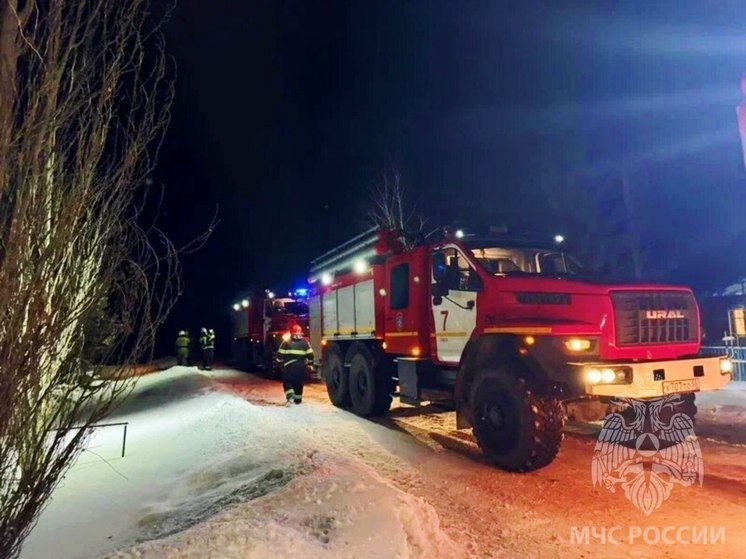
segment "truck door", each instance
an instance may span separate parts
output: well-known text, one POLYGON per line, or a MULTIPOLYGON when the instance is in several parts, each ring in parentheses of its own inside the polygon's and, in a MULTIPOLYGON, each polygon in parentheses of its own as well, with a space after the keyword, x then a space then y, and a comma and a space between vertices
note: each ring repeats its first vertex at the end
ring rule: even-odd
POLYGON ((451 364, 458 364, 464 348, 476 326, 477 318, 477 295, 483 288, 482 280, 467 258, 455 247, 444 247, 433 252, 431 284, 432 292, 431 302, 435 333, 435 341, 434 356, 438 361, 451 364))
POLYGON ((425 265, 425 255, 423 250, 422 254, 412 253, 392 258, 387 262, 385 284, 388 295, 385 310, 385 339, 389 353, 418 356, 427 352, 427 331, 422 326, 422 291, 424 282, 421 281, 425 265))

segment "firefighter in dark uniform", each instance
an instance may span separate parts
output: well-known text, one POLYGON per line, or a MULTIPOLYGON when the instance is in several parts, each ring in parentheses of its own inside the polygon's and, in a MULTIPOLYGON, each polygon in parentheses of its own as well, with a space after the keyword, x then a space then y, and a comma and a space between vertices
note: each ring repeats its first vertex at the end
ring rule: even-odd
POLYGON ((183 330, 179 332, 175 342, 175 348, 177 356, 177 364, 181 366, 189 366, 189 356, 191 340, 187 332, 183 330))
POLYGON ((199 339, 202 352, 203 368, 206 370, 211 370, 214 357, 215 334, 213 329, 202 328, 201 331, 200 339, 199 339))
POLYGON ((294 325, 291 329, 291 339, 282 342, 277 352, 278 360, 282 367, 282 377, 286 400, 286 405, 301 404, 304 383, 307 369, 313 362, 313 351, 309 343, 303 336, 302 328, 298 325, 294 325))

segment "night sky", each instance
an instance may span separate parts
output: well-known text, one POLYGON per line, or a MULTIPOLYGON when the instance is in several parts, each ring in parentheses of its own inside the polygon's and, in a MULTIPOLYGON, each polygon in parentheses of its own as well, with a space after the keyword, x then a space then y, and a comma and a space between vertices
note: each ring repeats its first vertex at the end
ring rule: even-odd
POLYGON ((742 255, 746 180, 735 116, 740 75, 746 70, 746 2, 705 0, 556 2, 317 1, 180 0, 166 30, 168 50, 179 68, 172 119, 154 178, 166 191, 160 222, 178 245, 201 233, 217 208, 219 225, 203 250, 182 257, 185 293, 163 331, 166 349, 179 328, 216 327, 220 341, 228 341, 227 318, 235 293, 251 284, 289 287, 304 279, 310 259, 365 228, 369 192, 386 168, 400 171, 409 200, 434 223, 467 217, 497 224, 541 225, 544 230, 566 232, 585 210, 564 189, 579 183, 615 190, 622 170, 630 176, 640 236, 670 258, 661 257, 658 275, 690 283, 728 282, 735 266, 720 262, 720 275, 702 274, 703 258, 728 252, 746 274, 742 255), (550 195, 537 185, 551 184, 550 195))

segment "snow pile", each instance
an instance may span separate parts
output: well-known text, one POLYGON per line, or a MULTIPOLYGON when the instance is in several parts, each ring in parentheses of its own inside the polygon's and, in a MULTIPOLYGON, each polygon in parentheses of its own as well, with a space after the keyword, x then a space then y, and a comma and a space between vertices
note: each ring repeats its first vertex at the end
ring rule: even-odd
POLYGON ((85 450, 53 493, 51 501, 23 548, 22 557, 32 559, 52 556, 66 558, 86 558, 102 556, 124 546, 129 546, 153 535, 152 524, 142 518, 148 514, 164 516, 163 531, 179 530, 201 520, 205 515, 199 509, 214 510, 224 495, 238 492, 269 471, 277 460, 277 447, 259 443, 250 453, 243 450, 267 430, 254 419, 258 409, 239 399, 210 391, 213 382, 192 368, 177 367, 166 372, 140 378, 133 393, 109 421, 128 422, 125 458, 121 457, 123 430, 122 426, 100 428, 93 434, 85 450), (168 514, 182 506, 184 515, 168 514))
POLYGON ((296 478, 280 490, 260 498, 235 505, 182 533, 159 541, 149 542, 113 556, 118 559, 141 558, 196 558, 211 557, 232 558, 312 557, 341 558, 356 557, 360 559, 384 557, 410 558, 419 557, 446 558, 464 556, 464 552, 443 533, 435 510, 423 500, 396 489, 368 467, 354 461, 314 453, 307 460, 308 473, 296 478))
POLYGON ((84 452, 54 493, 22 552, 23 559, 44 557, 75 558, 105 557, 124 549, 116 557, 269 557, 300 553, 302 557, 444 557, 463 556, 441 531, 438 516, 429 504, 388 484, 380 474, 396 472, 398 480, 407 474, 376 441, 376 437, 392 438, 397 449, 407 437, 322 403, 311 402, 298 407, 284 408, 281 386, 234 372, 201 373, 194 368, 179 367, 137 379, 136 388, 111 422, 128 422, 127 452, 121 458, 122 426, 98 429, 84 452), (380 473, 363 464, 372 448, 380 458, 373 461, 380 473))

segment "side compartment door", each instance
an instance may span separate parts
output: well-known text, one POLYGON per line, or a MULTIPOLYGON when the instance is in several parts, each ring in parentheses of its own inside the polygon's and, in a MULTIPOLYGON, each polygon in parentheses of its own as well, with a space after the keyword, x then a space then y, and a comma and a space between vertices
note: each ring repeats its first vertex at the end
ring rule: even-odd
POLYGON ((387 294, 385 308, 385 330, 384 337, 389 353, 418 356, 421 350, 419 342, 420 332, 420 327, 416 311, 416 290, 418 286, 414 280, 416 273, 411 258, 401 257, 391 259, 386 266, 386 277, 385 284, 387 294))
POLYGON ((464 348, 476 326, 477 320, 477 295, 483 288, 482 279, 468 260, 457 247, 447 247, 437 250, 432 254, 431 301, 435 333, 435 357, 439 361, 451 364, 458 364, 464 348))

